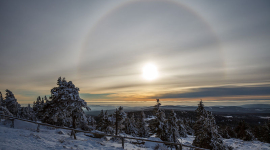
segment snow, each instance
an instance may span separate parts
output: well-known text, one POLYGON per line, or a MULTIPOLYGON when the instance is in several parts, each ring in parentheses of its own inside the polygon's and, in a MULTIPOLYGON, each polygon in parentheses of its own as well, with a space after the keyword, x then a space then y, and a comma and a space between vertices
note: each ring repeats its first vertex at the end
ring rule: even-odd
MULTIPOLYGON (((15 120, 14 125, 15 123, 15 128, 10 128, 10 121, 5 126, 3 121, 0 125, 0 149, 3 150, 20 149, 35 150, 38 148, 39 150, 52 149, 74 149, 87 150, 91 149, 96 150, 101 150, 122 149, 122 143, 118 142, 108 141, 103 138, 102 139, 98 138, 91 138, 83 134, 85 133, 76 133, 77 140, 75 140, 69 135, 71 131, 62 129, 49 128, 45 126, 40 126, 40 132, 36 132, 37 126, 36 124, 15 120), (59 135, 59 131, 63 131, 60 133, 59 135)), ((139 147, 126 141, 125 144, 125 149, 131 150, 133 149, 148 150, 152 150, 148 148, 139 147)))
POLYGON ((154 116, 148 116, 150 117, 143 119, 146 121, 153 120, 151 119, 156 119, 156 117, 154 116))
POLYGON ((233 118, 233 116, 224 116, 222 117, 229 118, 233 118))
POLYGON ((270 117, 266 116, 268 117, 259 117, 262 119, 270 119, 270 117))
MULTIPOLYGON (((55 150, 64 149, 79 149, 83 150, 86 149, 103 150, 122 149, 122 145, 121 142, 114 142, 109 140, 109 137, 107 141, 105 138, 92 138, 84 135, 84 133, 76 133, 77 139, 78 140, 74 140, 70 135, 71 131, 62 129, 56 129, 44 126, 40 126, 40 132, 36 132, 37 126, 36 124, 26 122, 17 120, 14 121, 15 127, 10 129, 10 122, 3 122, 3 118, 0 124, 0 149, 3 150, 19 149, 36 150, 37 148, 41 150, 50 149, 57 149, 55 150)), ((270 144, 257 141, 244 141, 239 139, 235 139, 224 139, 223 141, 234 148, 234 150, 270 150, 270 144)), ((153 146, 157 145, 159 143, 149 142, 145 142, 145 145, 135 145, 130 143, 129 140, 125 140, 125 149, 132 150, 132 149, 137 150, 137 149, 144 150, 151 150, 153 146)), ((179 139, 183 144, 187 145, 191 145, 193 140, 194 140, 194 136, 188 136, 187 138, 183 138, 179 139)), ((160 139, 152 137, 148 138, 150 139, 159 141, 160 139)), ((187 147, 183 147, 184 150, 188 149, 187 147)))
MULTIPOLYGON (((258 141, 245 141, 238 139, 233 138, 229 139, 223 139, 223 140, 225 143, 226 144, 233 147, 233 150, 270 150, 270 144, 268 143, 266 143, 258 141)), ((179 139, 179 141, 186 145, 191 145, 195 137, 190 135, 186 138, 179 139)))
MULTIPOLYGON (((146 141, 144 145, 146 146, 144 147, 150 148, 154 148, 157 144, 161 145, 165 145, 161 143, 152 142, 148 141, 146 141)), ((148 138, 148 140, 159 141, 163 141, 159 138, 152 137, 148 138)))

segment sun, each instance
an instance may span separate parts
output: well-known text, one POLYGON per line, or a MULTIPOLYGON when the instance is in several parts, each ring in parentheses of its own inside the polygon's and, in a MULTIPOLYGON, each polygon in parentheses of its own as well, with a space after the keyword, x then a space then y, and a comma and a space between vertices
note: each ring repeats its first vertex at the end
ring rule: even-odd
POLYGON ((158 71, 156 66, 152 64, 148 64, 144 66, 143 69, 143 78, 145 78, 147 80, 153 80, 157 78, 158 76, 158 71))

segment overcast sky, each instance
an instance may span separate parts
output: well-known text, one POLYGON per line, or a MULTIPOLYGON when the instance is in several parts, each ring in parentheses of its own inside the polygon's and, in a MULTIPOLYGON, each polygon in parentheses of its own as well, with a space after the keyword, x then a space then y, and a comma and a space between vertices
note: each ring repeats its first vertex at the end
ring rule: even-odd
POLYGON ((6 89, 12 90, 19 103, 32 103, 39 96, 50 95, 50 91, 56 84, 56 80, 60 76, 72 81, 80 90, 81 97, 88 102, 105 101, 147 101, 159 98, 169 101, 185 102, 203 99, 217 102, 266 103, 270 104, 270 2, 266 0, 238 0, 218 1, 208 0, 204 1, 150 0, 132 1, 128 0, 118 1, 81 1, 61 0, 55 1, 49 0, 15 1, 1 0, 0 5, 0 91, 4 94, 6 89), (151 81, 145 80, 142 76, 142 68, 149 63, 156 65, 159 73, 158 78, 151 81))

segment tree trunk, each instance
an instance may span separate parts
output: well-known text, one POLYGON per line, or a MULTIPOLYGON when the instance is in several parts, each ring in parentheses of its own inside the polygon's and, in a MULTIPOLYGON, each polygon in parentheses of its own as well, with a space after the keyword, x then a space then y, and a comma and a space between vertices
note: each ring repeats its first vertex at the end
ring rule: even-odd
POLYGON ((72 121, 73 124, 73 128, 76 129, 76 119, 75 115, 72 116, 73 122, 72 121))
POLYGON ((116 135, 118 135, 118 113, 116 113, 116 135))

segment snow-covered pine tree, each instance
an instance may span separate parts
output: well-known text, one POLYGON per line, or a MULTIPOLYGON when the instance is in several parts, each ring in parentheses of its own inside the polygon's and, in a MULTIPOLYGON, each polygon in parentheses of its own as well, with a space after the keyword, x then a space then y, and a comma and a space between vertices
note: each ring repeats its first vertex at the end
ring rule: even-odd
POLYGON ((118 135, 119 131, 120 133, 122 129, 122 125, 125 120, 125 119, 127 116, 125 112, 124 111, 122 106, 120 106, 114 113, 114 115, 113 115, 115 119, 115 123, 116 135, 118 135), (119 130, 120 128, 120 132, 119 130))
POLYGON ((46 98, 46 94, 44 98, 45 102, 46 104, 48 101, 47 96, 46 98))
MULTIPOLYGON (((186 131, 188 135, 194 135, 194 132, 193 127, 195 122, 193 122, 192 118, 184 118, 183 121, 186 131)), ((179 126, 179 131, 181 131, 180 127, 179 126)), ((180 134, 181 136, 181 133, 180 134)))
POLYGON ((160 109, 161 102, 160 104, 159 99, 157 99, 157 103, 154 107, 154 112, 155 118, 151 124, 150 127, 151 127, 151 131, 157 135, 155 136, 161 139, 161 140, 165 141, 167 140, 168 126, 167 121, 166 123, 165 115, 164 111, 160 109))
POLYGON ((33 115, 34 111, 33 113, 33 109, 29 106, 31 105, 29 103, 27 107, 20 107, 20 110, 19 117, 22 118, 30 120, 34 120, 33 115))
POLYGON ((237 133, 237 138, 241 139, 245 141, 250 141, 254 139, 254 136, 250 130, 249 127, 245 121, 240 121, 239 124, 235 129, 236 135, 237 133))
POLYGON ((97 117, 97 124, 96 129, 102 131, 101 128, 101 127, 104 123, 104 118, 103 120, 104 117, 104 113, 102 109, 100 113, 97 117))
POLYGON ((187 128, 185 124, 182 119, 178 119, 177 125, 178 125, 179 136, 185 138, 187 137, 187 129, 185 128, 187 128))
POLYGON ((0 92, 0 106, 1 106, 5 107, 5 103, 3 98, 2 95, 1 90, 0 92))
POLYGON ((83 121, 87 122, 87 119, 82 108, 86 108, 89 112, 90 108, 87 105, 87 104, 84 100, 80 98, 79 93, 79 88, 75 86, 72 82, 72 81, 67 82, 64 77, 62 80, 60 76, 57 81, 57 83, 58 87, 53 87, 55 88, 51 89, 51 94, 50 101, 44 105, 43 110, 43 122, 54 124, 62 126, 71 126, 76 129, 76 125, 80 123, 83 118, 83 121))
POLYGON ((87 117, 88 125, 92 126, 96 125, 96 119, 95 121, 94 117, 90 116, 88 118, 87 117))
POLYGON ((112 116, 109 116, 106 109, 105 113, 103 113, 103 109, 100 114, 97 116, 101 117, 99 119, 99 121, 96 127, 97 130, 102 131, 106 133, 112 134, 113 132, 113 120, 112 116))
POLYGON ((231 148, 229 147, 223 143, 222 138, 218 133, 218 127, 216 124, 215 119, 211 112, 205 110, 204 106, 202 101, 200 101, 199 105, 198 103, 198 108, 194 111, 197 112, 197 120, 194 126, 195 136, 196 136, 193 142, 193 145, 199 147, 210 149, 219 150, 228 150, 231 148))
MULTIPOLYGON (((178 129, 178 125, 177 124, 178 120, 174 111, 172 110, 169 116, 167 121, 168 125, 167 141, 166 139, 166 141, 177 143, 179 143, 178 137, 179 139, 180 137, 178 129)), ((175 146, 176 148, 177 150, 177 146, 175 146)))
POLYGON ((270 143, 270 122, 269 121, 263 125, 262 128, 262 137, 260 139, 264 142, 270 143))
POLYGON ((125 118, 125 133, 128 134, 132 135, 133 136, 137 136, 138 134, 138 130, 136 126, 135 118, 134 117, 134 112, 131 117, 132 118, 125 118))
POLYGON ((147 125, 144 119, 145 119, 145 115, 143 111, 142 111, 139 118, 138 119, 138 125, 137 123, 138 129, 138 136, 141 137, 148 138, 149 136, 149 130, 147 125))
POLYGON ((231 138, 228 131, 229 128, 226 126, 220 126, 218 129, 219 134, 224 138, 229 139, 231 138))
POLYGON ((38 120, 41 120, 43 117, 43 110, 44 104, 42 104, 41 98, 42 97, 38 96, 36 101, 33 102, 33 109, 35 113, 35 115, 38 120))
POLYGON ((6 107, 9 111, 11 113, 15 116, 18 116, 18 112, 20 107, 20 104, 18 104, 17 100, 14 95, 10 90, 6 89, 6 94, 5 99, 6 107))

